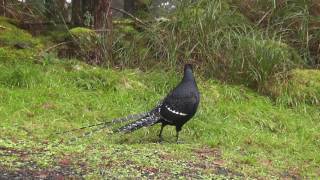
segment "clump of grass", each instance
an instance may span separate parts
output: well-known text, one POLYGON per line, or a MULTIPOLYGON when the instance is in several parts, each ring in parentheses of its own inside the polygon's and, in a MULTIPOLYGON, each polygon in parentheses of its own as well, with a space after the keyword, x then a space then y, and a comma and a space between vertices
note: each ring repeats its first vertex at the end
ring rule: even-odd
POLYGON ((272 96, 276 98, 278 102, 290 105, 291 106, 296 106, 305 103, 315 105, 320 105, 320 71, 318 70, 299 69, 295 69, 290 72, 288 80, 279 82, 275 82, 272 86, 269 87, 269 92, 272 96))
POLYGON ((295 0, 286 1, 284 0, 279 1, 267 0, 263 1, 237 0, 231 0, 230 2, 238 8, 240 12, 250 19, 255 24, 263 29, 266 33, 273 34, 277 33, 277 36, 282 37, 282 41, 287 43, 296 48, 299 53, 308 64, 314 66, 320 63, 318 44, 319 44, 319 25, 320 5, 314 0, 307 1, 295 0))
POLYGON ((68 78, 74 82, 78 88, 86 90, 109 89, 108 88, 112 82, 112 78, 110 78, 98 71, 82 71, 84 70, 74 73, 70 74, 68 78))
POLYGON ((14 67, 6 67, 9 69, 5 70, 2 70, 0 73, 0 84, 1 84, 7 87, 12 88, 16 87, 23 88, 29 88, 33 87, 42 82, 42 76, 39 70, 35 68, 24 68, 27 66, 18 66, 14 67))
POLYGON ((198 65, 199 72, 208 77, 213 77, 228 82, 244 84, 260 91, 264 93, 266 84, 275 76, 281 76, 285 79, 290 69, 304 63, 294 49, 282 42, 276 37, 269 37, 257 28, 253 26, 249 20, 245 17, 232 9, 226 1, 218 0, 220 1, 200 1, 196 3, 190 2, 185 2, 179 5, 177 11, 169 16, 170 21, 154 23, 151 27, 141 31, 130 31, 121 36, 117 36, 114 47, 116 53, 114 57, 115 64, 119 64, 123 66, 142 66, 145 68, 152 66, 160 61, 171 68, 176 68, 178 64, 193 59, 198 65))
POLYGON ((0 60, 2 63, 13 64, 17 62, 23 62, 30 61, 34 60, 35 54, 35 50, 33 49, 28 49, 18 50, 18 51, 13 49, 9 47, 0 47, 0 60))
POLYGON ((266 83, 272 78, 277 75, 285 77, 290 70, 303 62, 294 49, 285 44, 275 37, 268 37, 261 31, 253 26, 249 20, 229 7, 226 1, 218 0, 220 1, 201 1, 197 3, 187 3, 181 4, 176 12, 170 16, 170 21, 156 24, 150 29, 140 34, 144 34, 143 38, 137 40, 145 39, 147 48, 146 57, 164 61, 169 66, 174 68, 178 64, 186 61, 193 58, 199 66, 199 70, 207 77, 214 77, 224 81, 244 84, 263 92, 266 83))
POLYGON ((242 82, 250 87, 257 88, 261 92, 265 91, 265 87, 270 80, 276 77, 285 79, 288 76, 289 70, 295 67, 300 63, 301 63, 300 58, 293 48, 291 48, 287 45, 279 41, 271 40, 261 40, 254 38, 241 37, 239 40, 239 44, 235 51, 236 56, 233 57, 232 64, 228 73, 231 77, 231 79, 237 82, 242 82))

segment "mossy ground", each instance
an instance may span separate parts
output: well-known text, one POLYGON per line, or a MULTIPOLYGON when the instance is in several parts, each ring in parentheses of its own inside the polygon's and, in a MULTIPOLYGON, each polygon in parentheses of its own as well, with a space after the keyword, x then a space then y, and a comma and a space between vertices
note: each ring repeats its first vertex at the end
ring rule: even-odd
POLYGON ((0 28, 0 43, 1 47, 5 46, 12 47, 17 44, 21 44, 22 43, 29 47, 38 48, 40 48, 40 44, 41 45, 37 39, 32 38, 32 36, 27 32, 23 30, 16 27, 15 22, 14 20, 2 17, 0 17, 0 26, 3 28, 0 28))

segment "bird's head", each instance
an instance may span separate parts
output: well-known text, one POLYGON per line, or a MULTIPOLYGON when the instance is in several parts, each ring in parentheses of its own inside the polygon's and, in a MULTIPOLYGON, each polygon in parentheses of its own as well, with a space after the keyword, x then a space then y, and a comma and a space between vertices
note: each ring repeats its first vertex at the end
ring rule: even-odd
POLYGON ((192 64, 185 64, 184 67, 184 71, 190 70, 193 71, 193 69, 192 64))
POLYGON ((194 81, 193 72, 192 64, 185 64, 184 67, 184 74, 182 82, 183 81, 190 81, 190 80, 194 81))

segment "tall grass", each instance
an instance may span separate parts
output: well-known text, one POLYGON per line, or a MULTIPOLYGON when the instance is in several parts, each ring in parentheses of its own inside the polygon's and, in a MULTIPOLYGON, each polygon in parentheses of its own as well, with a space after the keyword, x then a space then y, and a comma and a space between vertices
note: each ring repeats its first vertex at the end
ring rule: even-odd
MULTIPOLYGON (((146 65, 156 62, 163 62, 173 69, 178 64, 191 60, 198 65, 199 72, 208 77, 214 77, 229 82, 241 83, 263 91, 264 84, 277 74, 286 77, 289 70, 303 63, 294 49, 281 42, 281 39, 276 36, 268 36, 257 28, 245 17, 236 11, 232 9, 226 1, 222 0, 209 1, 204 0, 196 3, 190 1, 180 4, 175 12, 169 16, 170 20, 167 22, 160 22, 152 24, 151 27, 131 38, 129 44, 122 43, 122 53, 119 57, 125 54, 126 59, 121 62, 129 65, 133 63, 146 65), (141 50, 143 55, 138 55, 141 50), (129 52, 125 51, 129 49, 129 52)), ((117 42, 129 42, 127 39, 123 38, 117 42)))
MULTIPOLYGON (((110 37, 106 37, 103 33, 92 40, 93 46, 85 40, 90 40, 90 36, 85 31, 84 42, 79 44, 74 50, 79 52, 90 63, 102 62, 98 59, 104 58, 104 64, 109 66, 126 67, 139 67, 145 69, 150 68, 159 63, 166 64, 167 68, 174 69, 180 64, 191 61, 197 65, 198 72, 205 76, 210 78, 214 77, 226 82, 237 83, 243 84, 263 92, 267 83, 273 80, 276 75, 281 79, 286 78, 290 70, 304 63, 299 55, 305 59, 310 56, 302 53, 298 54, 294 49, 281 40, 283 38, 297 40, 298 43, 309 41, 305 35, 309 33, 308 19, 305 15, 309 12, 296 11, 292 10, 303 5, 303 4, 289 6, 288 11, 301 13, 290 16, 282 16, 287 18, 296 17, 300 17, 305 19, 305 21, 298 21, 307 26, 302 26, 300 39, 293 38, 288 29, 278 27, 279 31, 269 31, 269 29, 277 29, 273 27, 274 26, 284 27, 285 22, 279 23, 275 20, 273 25, 264 29, 259 28, 249 17, 242 14, 236 9, 230 6, 229 2, 236 4, 237 1, 217 0, 211 1, 207 0, 195 1, 184 1, 177 6, 177 10, 167 16, 170 21, 150 23, 148 28, 136 29, 129 26, 122 27, 115 30, 113 36, 112 52, 109 52, 107 41, 110 37)), ((270 8, 275 11, 280 7, 284 7, 281 3, 273 1, 266 1, 261 6, 265 8, 270 8)), ((78 44, 80 39, 73 38, 78 44)), ((246 1, 238 4, 243 5, 241 3, 250 4, 246 1)), ((301 46, 308 47, 309 43, 301 46)), ((259 22, 265 20, 260 18, 259 22)), ((304 6, 308 3, 304 1, 304 6)), ((289 43, 294 46, 295 43, 289 43)))
POLYGON ((314 66, 320 63, 319 50, 318 43, 319 45, 319 35, 320 21, 319 17, 320 13, 320 3, 314 0, 283 0, 279 1, 267 0, 254 1, 246 0, 231 0, 229 1, 236 6, 240 11, 243 14, 251 20, 255 24, 267 33, 272 34, 276 33, 278 37, 281 37, 283 41, 296 48, 301 56, 309 65, 314 66))

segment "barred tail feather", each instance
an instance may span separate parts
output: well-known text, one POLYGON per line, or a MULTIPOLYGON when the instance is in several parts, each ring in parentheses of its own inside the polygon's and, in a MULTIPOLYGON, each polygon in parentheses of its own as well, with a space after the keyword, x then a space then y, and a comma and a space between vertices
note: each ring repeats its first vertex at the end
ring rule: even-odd
POLYGON ((153 115, 147 116, 136 121, 119 128, 116 132, 118 132, 129 133, 134 131, 142 127, 150 126, 156 123, 157 123, 160 118, 161 117, 154 114, 153 115))
MULTIPOLYGON (((117 118, 110 121, 106 121, 99 123, 86 126, 80 127, 82 128, 77 128, 62 132, 55 133, 55 135, 62 134, 64 134, 76 131, 93 127, 100 126, 104 126, 100 129, 102 129, 106 127, 106 125, 120 123, 135 119, 139 119, 148 115, 149 113, 150 112, 145 113, 135 114, 129 115, 125 117, 117 118)), ((99 129, 101 128, 96 128, 99 129)))
POLYGON ((100 126, 102 127, 98 127, 94 129, 84 133, 84 134, 81 135, 70 139, 71 140, 68 140, 66 144, 70 144, 77 141, 78 140, 82 138, 88 137, 93 135, 93 134, 102 130, 106 128, 106 126, 100 126))

